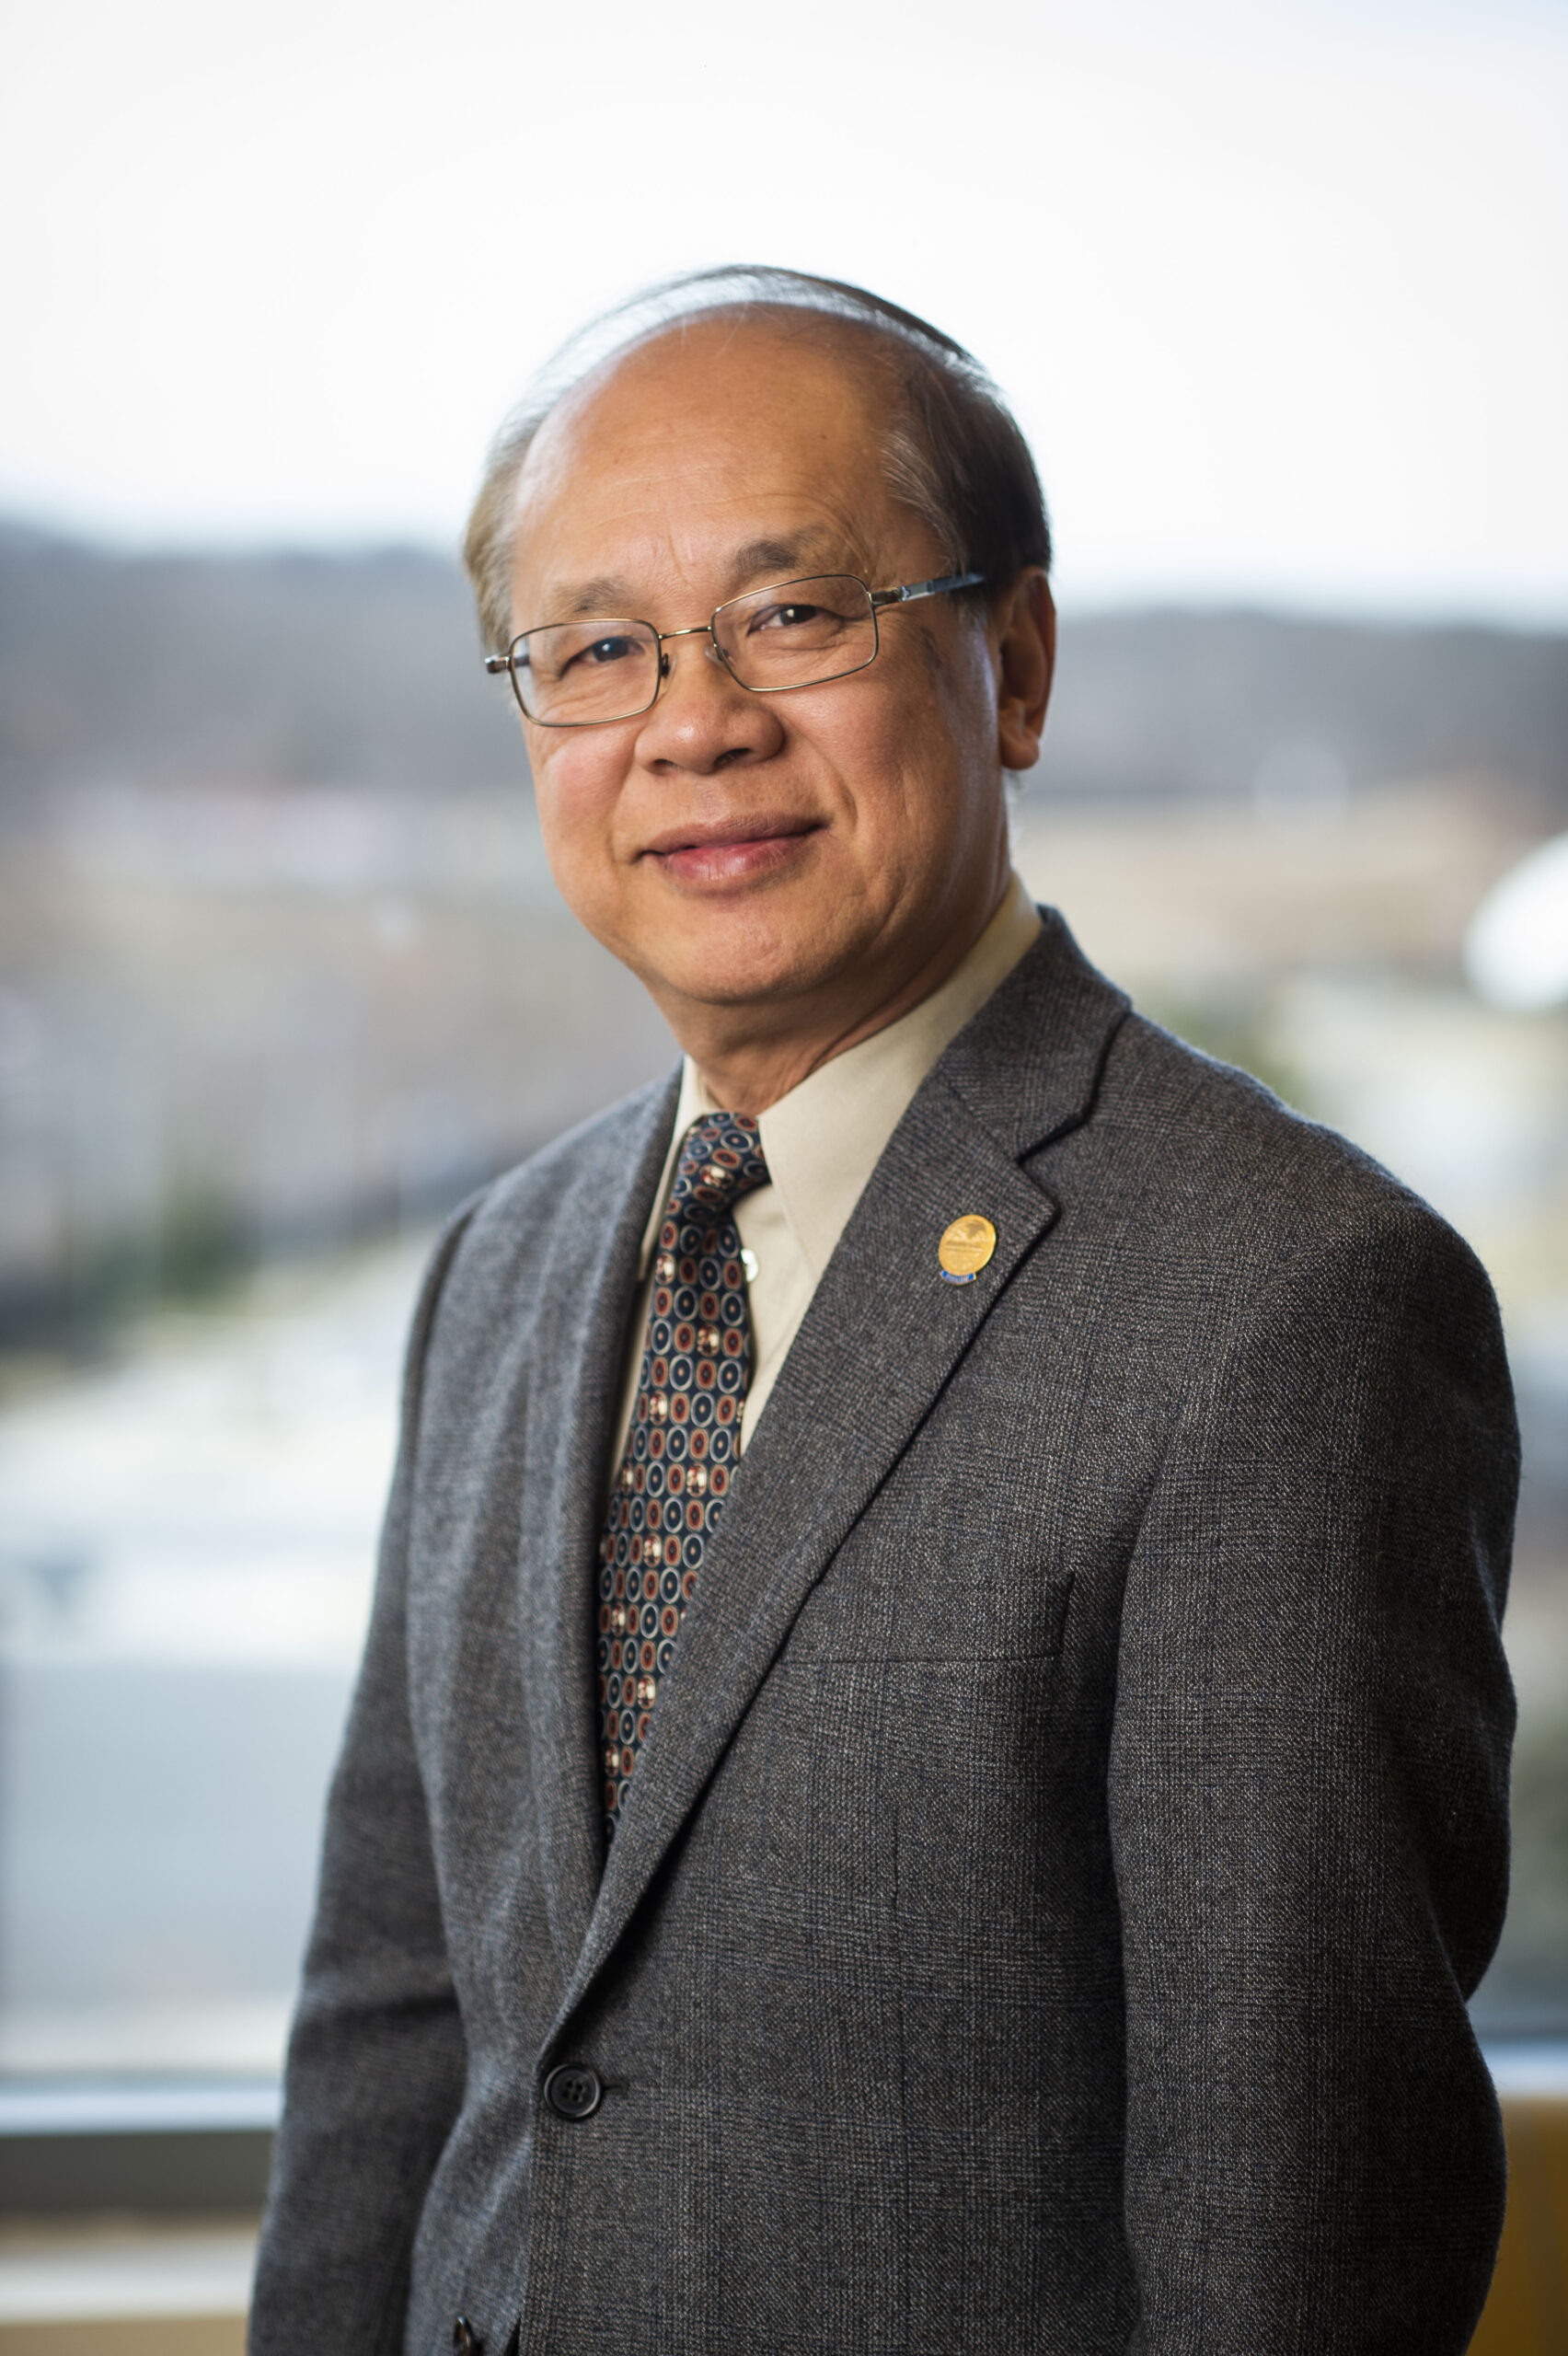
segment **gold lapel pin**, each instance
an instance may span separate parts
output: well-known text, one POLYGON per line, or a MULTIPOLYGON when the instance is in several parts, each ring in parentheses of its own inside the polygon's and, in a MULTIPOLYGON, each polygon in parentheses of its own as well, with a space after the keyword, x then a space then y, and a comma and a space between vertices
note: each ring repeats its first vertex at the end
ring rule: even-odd
POLYGON ((992 1221, 980 1215, 969 1214, 951 1221, 942 1235, 937 1250, 942 1280, 954 1284, 969 1284, 992 1257, 996 1247, 997 1230, 992 1221))

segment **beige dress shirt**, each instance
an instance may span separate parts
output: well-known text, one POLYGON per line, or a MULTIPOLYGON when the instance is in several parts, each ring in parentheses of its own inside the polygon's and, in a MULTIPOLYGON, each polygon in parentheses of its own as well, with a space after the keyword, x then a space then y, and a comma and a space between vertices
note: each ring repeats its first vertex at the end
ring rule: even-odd
MULTIPOLYGON (((960 965, 942 986, 897 1021, 821 1066, 761 1115, 758 1128, 772 1183, 740 1198, 734 1215, 743 1247, 755 1261, 749 1289, 754 1368, 743 1415, 741 1447, 750 1438, 832 1253, 887 1142, 923 1080, 944 1049, 1022 957, 1041 930, 1042 918, 1016 874, 994 917, 960 965)), ((641 1246, 641 1291, 628 1345, 612 1470, 619 1464, 631 1419, 651 1300, 651 1262, 683 1141, 697 1118, 719 1109, 689 1057, 684 1068, 672 1138, 641 1246)))

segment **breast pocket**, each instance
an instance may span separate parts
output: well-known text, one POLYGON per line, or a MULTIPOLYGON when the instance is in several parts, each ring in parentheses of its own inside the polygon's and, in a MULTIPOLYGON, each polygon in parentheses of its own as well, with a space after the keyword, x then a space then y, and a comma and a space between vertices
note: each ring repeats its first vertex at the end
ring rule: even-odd
POLYGON ((901 1533, 897 1543, 847 1543, 807 1600, 790 1642, 789 1655, 796 1663, 873 1661, 882 1663, 1051 1661, 1063 1650, 1073 1577, 989 1553, 979 1554, 936 1540, 935 1533, 901 1533))

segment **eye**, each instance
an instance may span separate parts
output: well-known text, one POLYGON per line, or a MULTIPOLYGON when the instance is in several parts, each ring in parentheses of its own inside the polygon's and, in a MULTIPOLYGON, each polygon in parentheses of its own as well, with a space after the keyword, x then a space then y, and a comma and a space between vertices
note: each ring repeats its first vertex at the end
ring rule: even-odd
POLYGON ((584 666, 601 667, 624 660, 642 651, 639 639, 627 635, 607 635, 590 641, 569 657, 563 669, 584 666))
POLYGON ((749 626, 751 629, 804 628, 825 618, 825 609, 819 606, 801 602, 766 607, 753 617, 749 626))

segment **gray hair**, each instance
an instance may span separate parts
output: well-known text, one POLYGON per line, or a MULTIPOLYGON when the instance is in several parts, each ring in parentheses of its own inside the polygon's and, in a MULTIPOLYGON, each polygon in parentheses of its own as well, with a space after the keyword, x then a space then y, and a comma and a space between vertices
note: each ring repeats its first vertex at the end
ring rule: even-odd
POLYGON ((917 317, 860 287, 773 266, 733 265, 677 276, 643 291, 589 322, 546 364, 502 423, 490 447, 465 535, 463 553, 487 647, 503 653, 511 638, 510 580, 515 483, 534 437, 558 402, 607 359, 687 319, 713 311, 804 310, 868 331, 897 369, 897 393, 883 445, 883 475, 893 496, 928 523, 950 572, 975 571, 996 584, 1033 564, 1049 569, 1052 543, 1043 495, 1029 445, 991 377, 962 345, 917 317))

